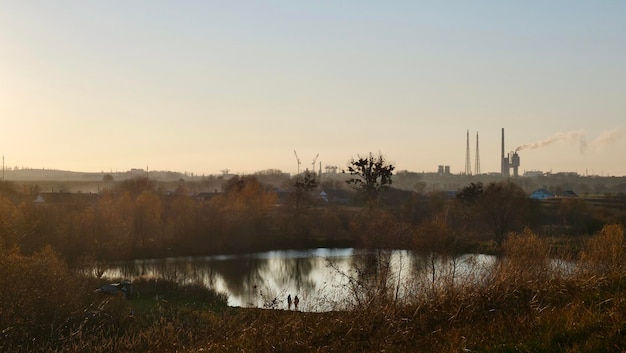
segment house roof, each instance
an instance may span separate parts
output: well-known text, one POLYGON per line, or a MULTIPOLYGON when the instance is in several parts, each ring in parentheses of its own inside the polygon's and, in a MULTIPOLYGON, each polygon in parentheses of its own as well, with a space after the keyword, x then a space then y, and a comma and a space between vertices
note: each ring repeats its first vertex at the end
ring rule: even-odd
POLYGON ((554 197, 555 195, 551 192, 545 189, 538 189, 531 193, 530 198, 537 199, 544 199, 554 197))

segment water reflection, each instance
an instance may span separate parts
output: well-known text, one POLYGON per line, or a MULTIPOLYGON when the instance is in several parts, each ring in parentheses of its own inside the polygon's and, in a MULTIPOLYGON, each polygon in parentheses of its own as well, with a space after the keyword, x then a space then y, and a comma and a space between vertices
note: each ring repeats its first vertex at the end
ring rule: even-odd
POLYGON ((105 277, 132 279, 145 276, 167 279, 183 283, 199 283, 227 294, 229 306, 287 308, 287 295, 300 298, 300 310, 311 311, 324 311, 342 309, 349 305, 367 300, 368 295, 384 293, 395 298, 400 298, 414 294, 445 279, 474 281, 495 261, 493 257, 482 255, 463 255, 452 262, 438 258, 425 258, 408 251, 394 250, 365 251, 350 249, 314 249, 307 251, 274 251, 242 255, 198 257, 186 257, 133 261, 109 266, 105 277))

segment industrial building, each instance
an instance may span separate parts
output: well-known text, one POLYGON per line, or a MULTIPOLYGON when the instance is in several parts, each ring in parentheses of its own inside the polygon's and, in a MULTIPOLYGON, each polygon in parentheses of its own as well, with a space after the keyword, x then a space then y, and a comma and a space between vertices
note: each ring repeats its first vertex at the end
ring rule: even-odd
POLYGON ((513 169, 513 177, 518 177, 519 175, 520 158, 517 151, 509 153, 505 156, 505 137, 504 128, 502 128, 501 158, 501 175, 504 177, 511 177, 510 169, 513 169))

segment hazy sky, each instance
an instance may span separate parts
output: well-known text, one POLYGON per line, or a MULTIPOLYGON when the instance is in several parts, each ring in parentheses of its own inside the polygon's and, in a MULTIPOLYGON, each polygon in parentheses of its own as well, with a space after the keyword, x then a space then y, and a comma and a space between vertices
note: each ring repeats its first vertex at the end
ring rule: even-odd
POLYGON ((344 167, 352 155, 381 152, 401 170, 436 171, 438 165, 450 165, 453 174, 465 171, 466 131, 470 130, 471 164, 474 172, 476 132, 480 135, 481 172, 500 171, 500 128, 506 128, 506 151, 521 147, 521 170, 566 171, 626 176, 626 1, 363 1, 83 1, 0 0, 0 5, 0 150, 9 166, 87 171, 125 171, 133 167, 215 174, 226 168, 238 174, 273 168, 293 173, 297 168, 295 149, 305 169, 319 153, 318 164, 344 167))

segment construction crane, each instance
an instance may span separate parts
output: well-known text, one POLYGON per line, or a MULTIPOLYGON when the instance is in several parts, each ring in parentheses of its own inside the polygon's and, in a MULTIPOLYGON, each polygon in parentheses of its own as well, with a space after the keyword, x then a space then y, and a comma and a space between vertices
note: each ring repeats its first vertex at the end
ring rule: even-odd
POLYGON ((297 174, 300 174, 300 166, 301 162, 296 152, 296 150, 294 150, 294 154, 296 158, 298 167, 297 168, 297 174))
POLYGON ((319 154, 317 154, 313 160, 312 165, 312 172, 315 176, 315 170, 316 162, 319 156, 319 154))

